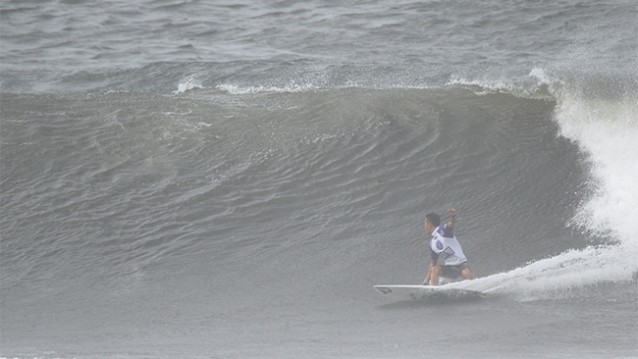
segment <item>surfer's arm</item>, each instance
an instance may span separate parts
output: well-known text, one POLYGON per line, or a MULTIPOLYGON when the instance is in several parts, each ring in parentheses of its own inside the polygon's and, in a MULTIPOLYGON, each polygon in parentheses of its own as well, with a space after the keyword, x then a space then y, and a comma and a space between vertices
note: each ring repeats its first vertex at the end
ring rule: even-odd
POLYGON ((448 210, 449 220, 447 224, 447 228, 452 229, 455 227, 456 223, 456 210, 453 208, 449 208, 448 210))

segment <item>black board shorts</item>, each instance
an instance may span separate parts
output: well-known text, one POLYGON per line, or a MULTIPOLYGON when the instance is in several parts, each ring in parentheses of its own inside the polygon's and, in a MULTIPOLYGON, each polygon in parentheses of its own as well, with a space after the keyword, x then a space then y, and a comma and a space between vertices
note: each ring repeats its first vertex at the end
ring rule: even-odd
POLYGON ((462 276, 462 271, 466 268, 468 268, 467 263, 467 262, 454 266, 444 265, 439 266, 441 267, 440 276, 448 278, 456 278, 462 276))

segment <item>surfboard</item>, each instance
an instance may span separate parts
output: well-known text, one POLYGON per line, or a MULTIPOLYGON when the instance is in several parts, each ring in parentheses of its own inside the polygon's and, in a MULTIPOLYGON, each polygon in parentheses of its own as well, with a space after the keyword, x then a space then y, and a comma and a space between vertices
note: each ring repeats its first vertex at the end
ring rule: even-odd
POLYGON ((418 300, 423 301, 428 300, 443 301, 466 301, 475 300, 483 298, 485 294, 479 291, 445 286, 447 285, 437 286, 413 285, 374 285, 374 289, 385 296, 397 300, 418 300))

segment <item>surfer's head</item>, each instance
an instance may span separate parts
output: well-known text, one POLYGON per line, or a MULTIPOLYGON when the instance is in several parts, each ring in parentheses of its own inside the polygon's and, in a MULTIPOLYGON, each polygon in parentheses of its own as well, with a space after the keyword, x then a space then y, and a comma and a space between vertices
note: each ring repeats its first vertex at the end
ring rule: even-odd
POLYGON ((435 213, 431 212, 427 214, 426 215, 424 226, 424 229, 427 234, 432 234, 432 233, 440 224, 440 216, 435 213))

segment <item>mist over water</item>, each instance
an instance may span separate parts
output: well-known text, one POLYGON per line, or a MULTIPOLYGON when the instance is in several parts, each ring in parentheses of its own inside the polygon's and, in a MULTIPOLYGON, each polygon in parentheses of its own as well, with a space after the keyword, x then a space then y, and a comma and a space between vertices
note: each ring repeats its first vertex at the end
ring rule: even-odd
POLYGON ((638 356, 638 240, 638 192, 633 184, 638 176, 637 4, 630 2, 413 2, 361 2, 353 5, 318 2, 196 2, 155 1, 97 3, 8 1, 0 4, 0 357, 39 358, 257 357, 294 358, 548 357, 619 358, 638 356), (452 205, 459 211, 458 235, 478 280, 451 285, 486 292, 486 300, 455 305, 389 301, 372 290, 373 284, 416 284, 422 281, 427 265, 427 246, 421 223, 429 210, 443 213, 452 205))

